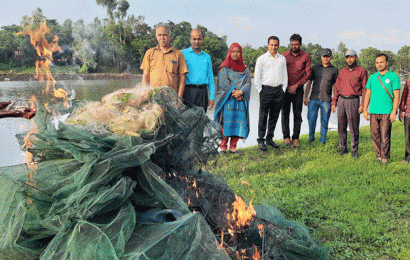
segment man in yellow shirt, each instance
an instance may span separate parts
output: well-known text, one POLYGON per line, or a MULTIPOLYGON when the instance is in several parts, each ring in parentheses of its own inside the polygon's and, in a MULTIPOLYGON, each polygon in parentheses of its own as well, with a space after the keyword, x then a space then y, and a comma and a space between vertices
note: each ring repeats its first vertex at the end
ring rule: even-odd
POLYGON ((152 86, 150 87, 168 86, 174 89, 177 93, 181 102, 182 100, 183 94, 185 87, 185 75, 188 71, 182 52, 170 46, 170 39, 171 37, 169 28, 165 25, 159 25, 156 30, 156 38, 158 42, 157 46, 148 50, 145 55, 143 62, 140 68, 143 69, 142 86, 152 86))

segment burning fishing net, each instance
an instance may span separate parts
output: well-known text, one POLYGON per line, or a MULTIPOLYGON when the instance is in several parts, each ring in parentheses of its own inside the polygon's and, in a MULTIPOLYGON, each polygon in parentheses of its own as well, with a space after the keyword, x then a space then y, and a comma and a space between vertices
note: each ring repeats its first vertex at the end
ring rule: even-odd
POLYGON ((0 259, 197 259, 329 259, 329 251, 313 238, 313 231, 302 224, 286 220, 276 208, 266 205, 254 206, 246 203, 229 188, 225 181, 200 170, 199 166, 211 155, 216 153, 220 139, 220 126, 208 118, 200 107, 188 109, 179 101, 175 91, 166 87, 154 90, 134 89, 127 91, 118 91, 106 96, 98 105, 102 107, 109 107, 109 114, 95 113, 86 106, 77 106, 69 123, 58 123, 56 128, 51 111, 59 110, 63 113, 73 113, 72 109, 57 104, 49 109, 40 108, 35 118, 37 132, 33 132, 26 136, 18 136, 36 163, 0 168, 0 259), (144 106, 158 106, 161 113, 159 122, 152 131, 136 131, 137 135, 113 131, 98 134, 90 129, 93 124, 131 107, 140 113, 144 106), (244 210, 247 217, 246 222, 239 219, 244 210), (79 119, 87 123, 78 124, 79 119))

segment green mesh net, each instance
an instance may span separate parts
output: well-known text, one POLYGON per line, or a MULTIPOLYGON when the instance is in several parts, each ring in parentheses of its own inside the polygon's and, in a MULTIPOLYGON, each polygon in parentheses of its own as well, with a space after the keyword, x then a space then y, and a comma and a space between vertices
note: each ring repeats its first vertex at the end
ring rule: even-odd
MULTIPOLYGON (((0 168, 0 259, 164 259, 238 259, 248 254, 247 249, 257 247, 265 259, 329 259, 329 251, 313 238, 313 231, 302 224, 286 220, 276 208, 266 205, 256 207, 257 216, 252 221, 248 229, 240 232, 234 240, 228 236, 222 237, 222 233, 227 227, 226 214, 232 210, 231 204, 235 199, 235 194, 224 181, 200 170, 197 166, 206 161, 209 156, 216 153, 220 139, 220 126, 208 118, 201 108, 188 109, 178 101, 177 95, 172 89, 164 87, 156 90, 149 101, 161 106, 164 115, 155 129, 150 131, 139 131, 139 136, 115 134, 109 131, 101 131, 74 124, 52 123, 53 114, 41 108, 34 119, 39 131, 29 136, 32 145, 29 149, 37 163, 0 168), (195 191, 189 184, 195 177, 199 188, 195 191), (262 222, 265 226, 262 233, 256 226, 262 222), (238 250, 246 251, 240 256, 238 250)), ((58 104, 49 111, 58 109, 61 113, 72 112, 77 106, 67 109, 58 104)), ((19 139, 22 143, 23 135, 19 139)))

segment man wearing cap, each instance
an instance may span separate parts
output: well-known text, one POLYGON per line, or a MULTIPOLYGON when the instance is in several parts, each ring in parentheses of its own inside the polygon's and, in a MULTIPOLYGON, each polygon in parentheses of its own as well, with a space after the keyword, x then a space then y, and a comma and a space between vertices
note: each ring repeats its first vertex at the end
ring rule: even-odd
POLYGON ((285 145, 290 145, 290 133, 289 118, 291 106, 292 104, 294 122, 293 127, 292 143, 295 147, 299 147, 299 139, 302 121, 302 115, 304 92, 304 84, 310 79, 311 73, 311 59, 308 53, 304 52, 300 48, 302 44, 302 37, 298 34, 293 34, 290 38, 290 49, 281 54, 286 58, 288 79, 288 86, 286 90, 282 112, 282 131, 285 145))
POLYGON ((375 64, 378 72, 370 76, 366 86, 367 91, 364 100, 364 118, 369 121, 369 114, 370 112, 370 124, 372 141, 376 155, 375 161, 379 162, 383 165, 387 165, 390 157, 390 150, 391 128, 392 124, 396 119, 396 114, 399 103, 401 86, 399 77, 388 69, 388 56, 382 52, 375 58, 375 64), (367 110, 370 103, 369 112, 367 110))
POLYGON ((214 81, 211 58, 210 55, 203 51, 201 48, 204 42, 202 32, 198 29, 193 29, 191 32, 190 39, 191 47, 182 50, 183 56, 184 55, 189 72, 186 76, 186 82, 184 94, 183 96, 184 104, 190 107, 194 106, 202 107, 206 113, 208 107, 213 108, 215 91, 214 81), (207 94, 209 89, 209 95, 207 94))
POLYGON ((365 95, 366 93, 366 85, 368 78, 367 71, 363 68, 357 65, 357 53, 353 50, 348 50, 345 55, 347 66, 341 69, 339 73, 335 84, 334 95, 332 103, 332 112, 336 112, 336 107, 338 107, 337 115, 338 121, 339 144, 340 148, 339 154, 342 155, 348 153, 347 146, 347 125, 350 129, 351 139, 351 156, 354 158, 358 158, 359 131, 360 115, 363 111, 364 99, 360 102, 360 96, 365 95))
POLYGON ((167 86, 173 88, 178 95, 180 101, 182 102, 182 99, 185 87, 185 75, 188 71, 186 66, 185 59, 181 51, 177 50, 170 45, 171 34, 167 25, 159 25, 156 30, 156 38, 159 44, 155 47, 147 50, 140 68, 143 70, 142 82, 142 86, 146 86, 150 85, 152 87, 167 86))
POLYGON ((331 112, 332 90, 338 75, 338 69, 330 63, 332 56, 332 51, 327 48, 321 51, 321 63, 312 68, 312 74, 306 85, 304 103, 308 108, 308 113, 307 115, 309 127, 309 142, 313 142, 315 139, 315 131, 319 108, 320 108, 321 118, 320 142, 325 145, 328 128, 328 124, 331 112), (308 95, 311 87, 313 81, 313 85, 309 101, 308 95))

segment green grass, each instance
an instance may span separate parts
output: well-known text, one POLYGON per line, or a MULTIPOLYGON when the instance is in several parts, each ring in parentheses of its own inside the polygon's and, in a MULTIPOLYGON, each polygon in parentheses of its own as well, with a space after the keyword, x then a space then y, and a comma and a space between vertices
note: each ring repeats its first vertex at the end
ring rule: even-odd
POLYGON ((301 221, 316 230, 316 236, 324 245, 328 246, 334 259, 410 259, 410 164, 399 163, 404 157, 404 132, 402 123, 394 122, 392 132, 391 158, 388 167, 375 162, 375 152, 371 141, 369 125, 360 129, 359 159, 353 159, 350 153, 342 156, 337 153, 339 140, 337 132, 329 132, 326 146, 321 145, 318 141, 320 136, 318 132, 314 143, 307 144, 308 136, 304 135, 300 137, 301 148, 287 147, 279 140, 280 150, 269 148, 268 152, 262 152, 255 146, 243 149, 244 155, 240 156, 230 154, 220 155, 209 161, 205 167, 208 171, 225 178, 231 188, 241 195, 250 199, 254 198, 254 204, 267 203, 278 207, 288 219, 301 221), (241 184, 241 181, 248 181, 251 186, 241 184))
MULTIPOLYGON (((26 73, 35 74, 35 68, 34 64, 29 66, 28 65, 22 66, 21 65, 11 66, 8 64, 1 64, 0 62, 0 73, 4 74, 11 73, 26 73)), ((57 66, 53 67, 49 67, 52 74, 57 73, 78 73, 78 67, 74 66, 57 66)))
POLYGON ((0 63, 0 73, 4 74, 11 73, 35 73, 35 66, 23 66, 19 65, 13 66, 8 63, 0 63))

